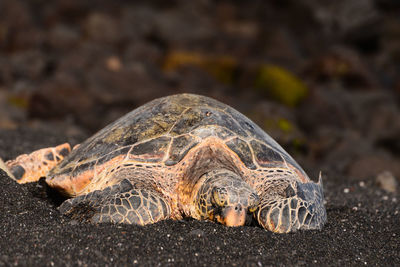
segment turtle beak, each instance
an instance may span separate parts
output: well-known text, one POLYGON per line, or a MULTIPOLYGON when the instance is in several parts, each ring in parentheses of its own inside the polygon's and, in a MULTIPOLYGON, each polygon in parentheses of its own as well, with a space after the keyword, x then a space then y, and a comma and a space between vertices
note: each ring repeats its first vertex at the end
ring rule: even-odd
POLYGON ((216 220, 223 225, 235 227, 238 226, 242 226, 244 225, 246 221, 247 209, 241 204, 237 204, 233 206, 227 206, 221 209, 221 212, 215 216, 216 220))

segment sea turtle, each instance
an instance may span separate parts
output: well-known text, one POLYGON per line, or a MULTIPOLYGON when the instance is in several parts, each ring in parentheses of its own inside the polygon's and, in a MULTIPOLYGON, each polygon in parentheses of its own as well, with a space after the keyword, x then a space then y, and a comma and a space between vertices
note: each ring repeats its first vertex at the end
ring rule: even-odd
POLYGON ((72 150, 69 144, 39 150, 27 155, 22 155, 6 163, 18 183, 33 182, 44 176, 48 185, 68 197, 59 207, 60 213, 95 223, 101 222, 126 223, 144 225, 167 219, 182 219, 187 217, 218 222, 228 226, 239 226, 252 223, 274 232, 284 233, 304 229, 320 229, 326 221, 326 213, 323 201, 323 191, 321 180, 317 183, 312 182, 304 171, 282 147, 252 121, 231 107, 208 97, 190 94, 178 94, 154 100, 134 110, 103 129, 72 150))

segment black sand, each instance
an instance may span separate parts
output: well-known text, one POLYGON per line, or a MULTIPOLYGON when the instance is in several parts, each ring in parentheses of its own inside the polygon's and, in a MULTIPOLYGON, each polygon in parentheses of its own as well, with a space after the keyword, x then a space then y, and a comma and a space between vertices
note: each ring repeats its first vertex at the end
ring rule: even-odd
MULTIPOLYGON (((255 227, 230 228, 209 222, 189 221, 167 221, 143 227, 128 225, 97 225, 81 224, 64 217, 59 214, 51 198, 47 196, 43 187, 38 184, 18 185, 7 177, 4 172, 0 172, 0 196, 1 200, 0 213, 0 265, 57 266, 87 266, 144 265, 154 266, 177 265, 207 266, 212 265, 252 266, 323 265, 337 266, 362 265, 375 266, 392 265, 400 265, 400 209, 398 204, 400 196, 386 193, 371 183, 347 183, 345 177, 326 178, 325 187, 328 222, 322 231, 303 231, 291 234, 274 234, 255 227)), ((62 136, 21 130, 1 132, 0 155, 16 155, 13 144, 19 144, 18 149, 28 151, 39 146, 55 144, 64 140, 62 136), (26 140, 17 143, 16 140, 26 140)))
POLYGON ((59 215, 55 201, 40 184, 18 185, 0 171, 0 266, 121 266, 125 265, 232 266, 400 266, 400 45, 400 0, 354 0, 322 2, 317 0, 299 1, 223 1, 185 0, 163 1, 8 0, 0 0, 0 157, 6 160, 37 149, 67 142, 77 144, 99 129, 132 109, 160 96, 186 92, 210 96, 230 105, 248 116, 278 141, 299 163, 312 178, 322 169, 323 175, 328 222, 322 230, 278 235, 253 227, 228 228, 214 223, 193 221, 166 221, 144 227, 81 224, 59 215), (379 186, 376 181, 384 174, 394 183, 379 186))

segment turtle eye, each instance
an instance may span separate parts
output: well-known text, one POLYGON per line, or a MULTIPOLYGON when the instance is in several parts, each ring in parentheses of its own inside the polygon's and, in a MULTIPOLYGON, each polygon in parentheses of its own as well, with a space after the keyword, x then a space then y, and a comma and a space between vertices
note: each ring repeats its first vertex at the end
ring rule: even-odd
POLYGON ((287 199, 288 198, 292 197, 296 195, 294 188, 289 184, 284 191, 284 195, 287 199))
POLYGON ((289 183, 285 185, 281 185, 277 191, 280 196, 284 198, 290 198, 295 196, 297 191, 295 186, 289 183))
POLYGON ((249 198, 249 206, 248 211, 252 213, 256 211, 260 202, 260 199, 258 195, 254 193, 251 193, 250 197, 249 198))
POLYGON ((218 187, 214 187, 212 190, 211 202, 216 205, 222 207, 226 205, 227 203, 227 190, 224 188, 218 187))

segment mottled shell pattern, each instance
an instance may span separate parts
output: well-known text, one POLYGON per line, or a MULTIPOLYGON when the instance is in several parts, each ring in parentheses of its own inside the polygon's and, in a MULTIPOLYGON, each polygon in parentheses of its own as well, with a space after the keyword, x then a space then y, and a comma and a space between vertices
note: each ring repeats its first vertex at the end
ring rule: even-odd
POLYGON ((186 190, 185 187, 194 186, 204 165, 203 159, 191 159, 190 152, 203 147, 209 147, 205 143, 217 143, 216 148, 212 152, 225 167, 243 175, 245 181, 251 184, 251 179, 259 173, 264 173, 267 180, 269 171, 273 175, 273 167, 285 167, 292 172, 297 174, 301 182, 306 182, 310 179, 292 157, 275 141, 252 121, 231 107, 208 97, 190 94, 180 94, 154 100, 134 110, 101 130, 83 143, 49 173, 47 179, 48 184, 59 189, 69 196, 81 195, 96 189, 101 189, 114 184, 129 176, 146 176, 146 180, 136 179, 135 182, 158 189, 172 198, 175 190, 186 190), (112 177, 111 172, 118 173, 112 177))

